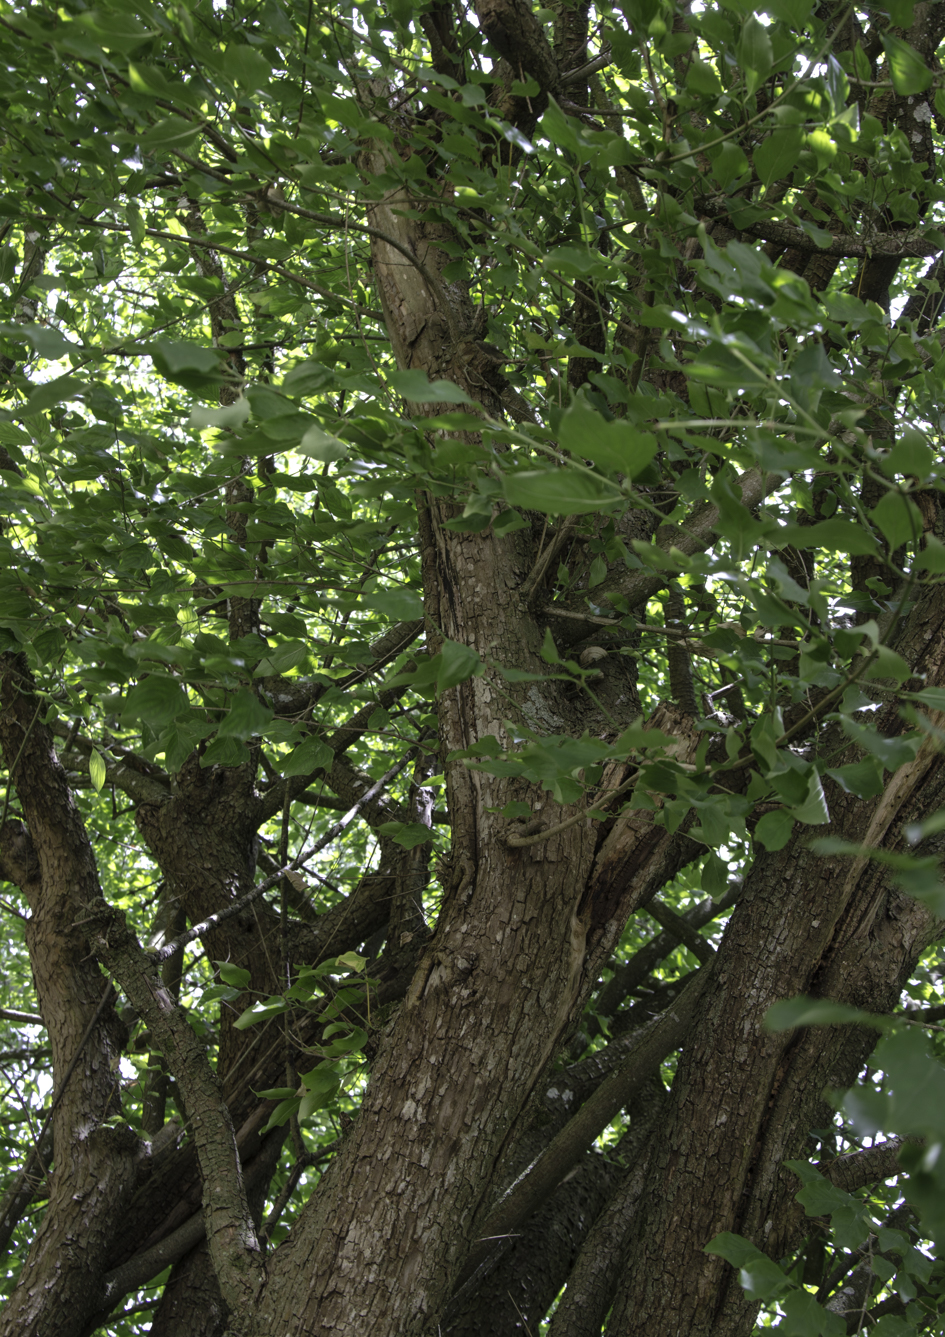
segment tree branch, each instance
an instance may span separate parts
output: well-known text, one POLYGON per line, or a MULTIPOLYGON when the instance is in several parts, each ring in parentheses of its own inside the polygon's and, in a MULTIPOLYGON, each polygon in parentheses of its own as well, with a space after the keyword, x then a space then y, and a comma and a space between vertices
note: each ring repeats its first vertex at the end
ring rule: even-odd
POLYGON ((831 1182, 850 1194, 860 1188, 903 1173, 899 1160, 899 1151, 910 1142, 918 1142, 922 1140, 895 1137, 874 1146, 819 1163, 817 1169, 831 1182))
POLYGON ((190 1114, 203 1186, 204 1216, 211 1257, 224 1299, 232 1311, 252 1310, 265 1280, 263 1258, 247 1199, 233 1125, 218 1080, 210 1066, 206 1053, 182 1010, 173 1001, 160 976, 154 956, 143 951, 121 912, 101 900, 90 908, 90 939, 97 956, 108 968, 151 1031, 181 1089, 190 1114))
MULTIPOLYGON (((618 595, 632 608, 645 604, 651 597, 667 586, 672 578, 670 571, 638 570, 619 573, 594 590, 595 603, 609 601, 611 594, 618 595)), ((706 502, 696 508, 684 524, 673 531, 671 539, 654 545, 671 562, 670 547, 679 549, 687 557, 703 551, 714 541, 716 525, 720 516, 719 506, 712 502, 706 502)), ((734 486, 740 491, 742 504, 751 509, 758 505, 767 495, 782 486, 785 477, 780 473, 766 473, 753 468, 736 480, 734 486)), ((566 611, 581 612, 586 606, 586 593, 581 591, 561 602, 560 607, 566 611)), ((552 604, 545 611, 553 614, 560 605, 552 604)), ((580 639, 581 632, 576 632, 571 639, 580 639)))
MULTIPOLYGON (((927 258, 938 254, 944 249, 940 233, 934 234, 939 240, 930 240, 928 226, 900 232, 881 232, 867 230, 862 238, 832 232, 830 241, 825 244, 816 240, 801 228, 771 219, 751 223, 738 229, 759 239, 804 252, 844 258, 868 259, 880 256, 894 258, 927 258)), ((707 217, 731 219, 732 201, 725 197, 708 197, 698 201, 698 210, 707 217)))
POLYGON ((619 1111, 654 1073, 667 1055, 682 1043, 710 973, 703 968, 693 979, 676 1004, 641 1033, 636 1044, 617 1069, 603 1082, 536 1161, 512 1186, 487 1216, 457 1281, 459 1288, 488 1261, 495 1239, 509 1234, 550 1194, 619 1111))

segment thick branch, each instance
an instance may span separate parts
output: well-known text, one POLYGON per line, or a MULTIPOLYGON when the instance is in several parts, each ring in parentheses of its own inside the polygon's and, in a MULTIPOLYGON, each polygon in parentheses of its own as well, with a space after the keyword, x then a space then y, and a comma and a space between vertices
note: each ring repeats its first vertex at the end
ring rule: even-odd
POLYGON ((510 1234, 549 1195, 621 1109, 657 1071, 664 1058, 682 1043, 708 978, 708 971, 702 970, 692 981, 677 1004, 645 1030, 619 1067, 605 1080, 553 1141, 539 1159, 510 1189, 486 1218, 457 1283, 460 1287, 488 1260, 495 1239, 510 1234))
POLYGON ((818 1167, 821 1173, 833 1183, 848 1193, 903 1173, 898 1154, 910 1139, 892 1138, 880 1144, 823 1162, 818 1167))
POLYGON ((203 1184, 204 1216, 211 1255, 223 1297, 233 1312, 253 1308, 264 1279, 263 1261, 246 1195, 232 1121, 204 1049, 182 1010, 174 1003, 163 982, 152 957, 145 953, 128 927, 123 914, 100 900, 93 906, 90 935, 95 952, 119 982, 125 994, 150 1029, 180 1087, 190 1113, 203 1184))
MULTIPOLYGON (((739 229, 759 239, 805 252, 837 257, 867 259, 881 256, 895 258, 927 258, 942 252, 941 234, 931 233, 926 226, 901 232, 865 231, 861 237, 831 232, 829 242, 817 241, 801 228, 773 219, 762 219, 739 229)), ((732 202, 724 197, 712 197, 699 200, 699 211, 709 217, 729 219, 732 202)))
MULTIPOLYGON (((696 509, 683 525, 674 530, 670 538, 655 546, 664 552, 671 568, 670 549, 675 548, 687 557, 703 551, 711 545, 715 537, 715 527, 720 516, 720 509, 714 502, 705 502, 696 509)), ((609 601, 611 594, 619 595, 632 608, 641 606, 668 584, 672 577, 669 571, 638 570, 619 572, 594 591, 595 603, 609 601)), ((751 469, 737 479, 734 485, 740 492, 742 504, 751 509, 783 484, 783 476, 751 469)), ((586 593, 579 592, 559 605, 566 611, 580 611, 586 605, 586 593)), ((569 633, 562 628, 565 643, 579 639, 584 633, 578 628, 569 633)), ((558 605, 547 605, 544 612, 553 616, 558 605)))
POLYGON ((480 25, 493 46, 509 64, 516 76, 529 75, 535 79, 543 92, 553 91, 559 83, 559 72, 550 44, 529 0, 481 0, 475 6, 480 25))

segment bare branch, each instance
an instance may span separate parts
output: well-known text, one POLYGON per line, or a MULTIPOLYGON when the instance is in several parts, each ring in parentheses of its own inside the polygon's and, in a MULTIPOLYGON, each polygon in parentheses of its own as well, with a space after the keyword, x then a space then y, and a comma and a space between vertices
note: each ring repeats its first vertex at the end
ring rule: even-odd
POLYGON ((191 1119, 203 1184, 204 1214, 209 1248, 222 1293, 231 1310, 254 1305, 265 1280, 263 1260, 247 1198, 232 1121, 218 1080, 209 1063, 206 1053, 182 1010, 174 1002, 162 980, 153 956, 143 950, 120 912, 101 900, 90 908, 90 938, 96 954, 104 962, 151 1031, 183 1093, 191 1119))
POLYGON ((641 1033, 637 1043, 621 1064, 600 1086, 552 1142, 538 1160, 508 1191, 486 1218, 457 1282, 460 1287, 488 1260, 494 1239, 511 1233, 531 1211, 551 1193, 595 1139, 658 1068, 659 1063, 683 1041, 710 973, 704 967, 693 979, 676 1004, 641 1033))

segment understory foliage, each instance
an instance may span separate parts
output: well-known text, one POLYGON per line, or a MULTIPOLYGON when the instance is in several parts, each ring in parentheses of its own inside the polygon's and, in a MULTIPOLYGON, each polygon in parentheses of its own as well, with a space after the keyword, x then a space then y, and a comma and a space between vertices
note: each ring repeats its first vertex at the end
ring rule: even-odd
POLYGON ((945 675, 945 195, 942 177, 945 3, 719 0, 323 3, 319 0, 1 1, 0 19, 0 910, 5 924, 0 1017, 2 1337, 513 1334, 741 1337, 759 1325, 800 1337, 945 1332, 945 1045, 942 1040, 945 675))

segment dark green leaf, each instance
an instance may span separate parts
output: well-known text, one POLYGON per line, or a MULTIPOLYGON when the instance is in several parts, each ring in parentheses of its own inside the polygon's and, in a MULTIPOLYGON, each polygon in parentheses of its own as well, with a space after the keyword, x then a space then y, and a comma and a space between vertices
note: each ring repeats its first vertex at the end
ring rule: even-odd
POLYGON ((606 472, 635 477, 649 464, 657 450, 657 442, 651 434, 639 430, 624 420, 607 421, 581 397, 577 399, 561 420, 559 431, 559 441, 562 448, 574 456, 590 460, 606 472))
POLYGON ((454 403, 475 403, 470 397, 456 385, 446 380, 431 381, 425 372, 416 370, 408 371, 392 371, 388 373, 388 379, 395 390, 405 399, 417 404, 437 402, 454 403))
POLYGON ((282 765, 283 774, 288 778, 299 775, 309 775, 320 769, 327 769, 332 763, 334 755, 326 743, 315 737, 309 737, 296 747, 282 765))
POLYGON ((153 727, 160 727, 190 710, 189 703, 180 683, 172 679, 153 674, 130 690, 122 714, 123 722, 129 723, 138 720, 143 720, 153 727))
POLYGON ((775 851, 782 849, 789 840, 795 824, 795 817, 790 813, 782 809, 767 813, 758 821, 754 834, 756 839, 768 850, 775 851))

